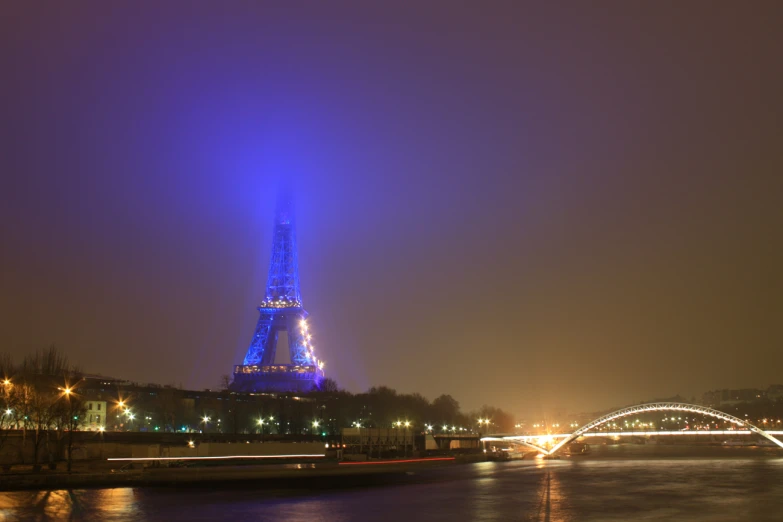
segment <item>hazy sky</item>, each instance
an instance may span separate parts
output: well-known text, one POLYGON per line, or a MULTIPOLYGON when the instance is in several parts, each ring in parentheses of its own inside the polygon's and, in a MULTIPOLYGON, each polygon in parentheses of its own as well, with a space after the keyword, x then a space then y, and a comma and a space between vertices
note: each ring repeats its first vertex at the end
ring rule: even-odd
POLYGON ((450 392, 467 408, 493 403, 519 415, 599 409, 679 393, 689 397, 713 388, 762 387, 783 381, 783 5, 779 2, 296 2, 185 2, 16 2, 0 4, 0 347, 17 357, 55 342, 88 371, 142 381, 214 388, 247 351, 266 279, 277 174, 298 176, 297 210, 303 299, 327 373, 353 392, 382 384, 431 397, 450 392))

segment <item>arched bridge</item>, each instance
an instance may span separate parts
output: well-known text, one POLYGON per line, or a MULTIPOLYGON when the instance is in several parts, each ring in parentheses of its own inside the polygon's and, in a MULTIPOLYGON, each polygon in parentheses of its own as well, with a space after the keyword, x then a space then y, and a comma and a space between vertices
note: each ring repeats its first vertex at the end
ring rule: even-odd
MULTIPOLYGON (((707 407, 684 403, 666 402, 658 402, 626 407, 598 418, 586 424, 569 434, 565 434, 545 436, 560 439, 549 450, 536 442, 542 436, 490 436, 482 438, 482 441, 499 441, 510 442, 524 445, 545 454, 552 455, 568 444, 583 436, 589 435, 596 429, 607 423, 623 417, 645 413, 661 411, 675 411, 692 413, 711 417, 736 425, 736 430, 720 433, 757 434, 769 440, 782 449, 783 443, 772 434, 780 435, 781 432, 768 432, 744 420, 729 414, 707 407)), ((647 435, 660 434, 659 432, 627 432, 623 434, 647 435)), ((693 432, 671 432, 684 434, 701 433, 693 430, 693 432)))

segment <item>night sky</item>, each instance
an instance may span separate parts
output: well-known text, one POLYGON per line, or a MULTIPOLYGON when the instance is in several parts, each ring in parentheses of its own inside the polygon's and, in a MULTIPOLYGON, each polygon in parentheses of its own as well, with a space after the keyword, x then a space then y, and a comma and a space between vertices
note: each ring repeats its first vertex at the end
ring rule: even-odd
POLYGON ((17 2, 0 4, 0 347, 18 359, 53 342, 89 372, 148 382, 214 389, 246 352, 266 282, 277 176, 295 177, 302 291, 318 352, 326 362, 326 373, 352 392, 381 384, 430 397, 449 392, 467 409, 493 403, 521 416, 605 408, 679 393, 688 398, 716 388, 762 387, 783 381, 783 6, 780 2, 513 2, 295 2, 176 2, 17 2))

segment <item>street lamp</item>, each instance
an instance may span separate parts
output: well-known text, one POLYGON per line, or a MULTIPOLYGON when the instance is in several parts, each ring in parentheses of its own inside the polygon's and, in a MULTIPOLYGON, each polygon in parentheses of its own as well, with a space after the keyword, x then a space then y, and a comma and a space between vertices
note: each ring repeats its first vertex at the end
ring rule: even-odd
POLYGON ((58 388, 63 391, 62 396, 66 397, 68 404, 68 420, 67 424, 68 430, 68 447, 67 472, 70 473, 72 468, 73 431, 76 424, 73 409, 73 402, 71 399, 71 393, 72 389, 69 385, 64 388, 58 388))
MULTIPOLYGON (((408 429, 411 425, 410 421, 406 420, 404 423, 405 430, 404 433, 404 453, 407 458, 408 454, 408 451, 407 447, 409 442, 407 437, 408 429)), ((410 444, 412 448, 412 441, 411 441, 410 440, 411 444, 410 444)))
POLYGON ((315 433, 315 429, 316 431, 320 424, 321 423, 317 420, 313 420, 312 425, 312 433, 315 433))

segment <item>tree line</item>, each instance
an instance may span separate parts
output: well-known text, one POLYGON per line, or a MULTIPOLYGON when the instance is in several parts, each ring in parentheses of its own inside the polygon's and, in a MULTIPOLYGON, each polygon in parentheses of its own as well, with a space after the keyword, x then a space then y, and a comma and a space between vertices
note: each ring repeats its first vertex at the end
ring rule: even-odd
POLYGON ((79 368, 71 364, 63 353, 55 347, 55 345, 26 356, 19 365, 14 364, 9 354, 0 354, 0 375, 3 380, 0 389, 0 401, 2 409, 0 420, 0 451, 4 448, 12 430, 22 431, 22 443, 18 450, 18 460, 24 463, 26 449, 32 449, 32 464, 34 469, 38 470, 45 459, 51 468, 56 467, 56 462, 66 456, 68 471, 70 471, 73 442, 72 432, 78 429, 85 415, 84 401, 74 388, 82 377, 79 368))

